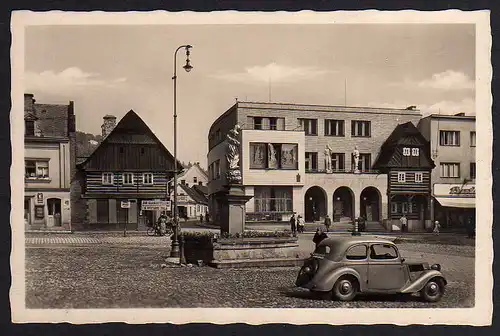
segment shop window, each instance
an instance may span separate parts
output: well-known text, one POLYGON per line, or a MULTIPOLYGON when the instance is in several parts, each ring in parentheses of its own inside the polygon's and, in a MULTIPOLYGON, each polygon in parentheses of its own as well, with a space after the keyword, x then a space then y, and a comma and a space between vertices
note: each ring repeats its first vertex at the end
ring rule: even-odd
POLYGON ((121 223, 126 224, 128 221, 128 210, 130 209, 122 207, 122 201, 127 202, 129 201, 126 199, 118 199, 116 202, 116 217, 117 223, 121 223))

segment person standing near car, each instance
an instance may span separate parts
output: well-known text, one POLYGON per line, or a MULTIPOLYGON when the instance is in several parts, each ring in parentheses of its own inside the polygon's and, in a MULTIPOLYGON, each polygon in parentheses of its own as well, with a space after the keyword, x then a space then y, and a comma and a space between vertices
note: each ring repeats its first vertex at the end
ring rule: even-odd
POLYGON ((322 230, 319 228, 317 228, 316 232, 313 238, 313 243, 314 241, 316 248, 320 242, 327 238, 328 238, 327 234, 322 230))

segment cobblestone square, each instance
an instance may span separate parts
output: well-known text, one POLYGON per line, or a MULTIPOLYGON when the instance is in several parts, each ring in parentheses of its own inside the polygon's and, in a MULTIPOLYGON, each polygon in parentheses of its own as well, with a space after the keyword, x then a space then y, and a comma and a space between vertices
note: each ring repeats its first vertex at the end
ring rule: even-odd
MULTIPOLYGON (((194 266, 162 268, 163 258, 168 252, 166 241, 148 244, 145 238, 135 239, 137 244, 124 244, 118 240, 98 243, 90 240, 71 244, 29 244, 26 250, 26 308, 130 308, 213 307, 280 308, 339 308, 354 307, 391 308, 472 307, 474 303, 474 246, 466 246, 411 243, 404 243, 399 245, 402 254, 406 259, 427 261, 441 264, 445 275, 449 281, 445 295, 440 302, 433 304, 421 302, 417 296, 404 298, 392 296, 362 296, 353 302, 345 303, 312 296, 309 292, 295 287, 294 283, 299 267, 272 268, 220 269, 194 266)), ((309 238, 302 238, 301 245, 307 245, 309 238)))

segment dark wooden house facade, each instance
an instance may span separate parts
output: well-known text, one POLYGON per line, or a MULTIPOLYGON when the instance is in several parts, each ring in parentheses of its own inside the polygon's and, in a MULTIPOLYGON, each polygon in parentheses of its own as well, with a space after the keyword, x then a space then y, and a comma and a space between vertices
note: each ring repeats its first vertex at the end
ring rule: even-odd
MULTIPOLYGON (((78 202, 81 213, 79 229, 113 230, 120 229, 138 230, 145 229, 148 222, 156 221, 159 211, 141 211, 143 201, 159 201, 168 199, 168 181, 173 177, 174 169, 174 158, 139 116, 131 109, 120 121, 105 137, 101 143, 87 159, 78 165, 80 179, 81 195, 78 202)), ((182 167, 179 161, 177 167, 182 167)))
POLYGON ((374 165, 375 168, 388 175, 387 191, 388 199, 388 216, 389 224, 400 227, 400 219, 404 214, 408 221, 408 231, 421 231, 430 226, 431 215, 430 211, 431 197, 431 172, 435 165, 431 157, 429 144, 411 121, 397 126, 381 147, 380 153, 374 165))

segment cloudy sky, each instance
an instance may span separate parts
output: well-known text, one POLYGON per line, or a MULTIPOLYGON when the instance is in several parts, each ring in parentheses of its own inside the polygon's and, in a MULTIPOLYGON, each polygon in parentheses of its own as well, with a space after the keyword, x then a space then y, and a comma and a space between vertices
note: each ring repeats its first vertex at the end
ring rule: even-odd
POLYGON ((475 31, 473 25, 435 24, 377 24, 281 25, 234 25, 64 26, 32 26, 25 30, 25 92, 33 93, 39 103, 66 103, 70 100, 75 101, 78 130, 99 134, 103 115, 112 114, 120 118, 131 109, 138 113, 169 149, 173 149, 172 100, 173 52, 179 45, 192 44, 191 61, 194 68, 190 73, 183 72, 184 52, 178 54, 178 122, 179 132, 178 157, 184 161, 199 161, 206 167, 207 135, 211 123, 238 100, 269 102, 280 102, 329 105, 365 106, 403 108, 414 104, 425 114, 434 113, 451 114, 461 112, 475 115, 475 31))

